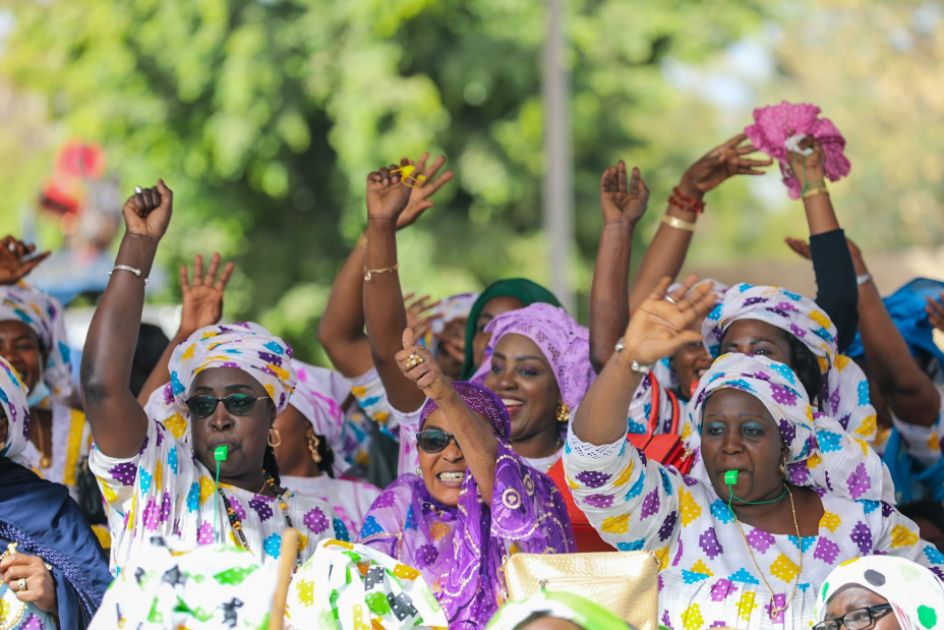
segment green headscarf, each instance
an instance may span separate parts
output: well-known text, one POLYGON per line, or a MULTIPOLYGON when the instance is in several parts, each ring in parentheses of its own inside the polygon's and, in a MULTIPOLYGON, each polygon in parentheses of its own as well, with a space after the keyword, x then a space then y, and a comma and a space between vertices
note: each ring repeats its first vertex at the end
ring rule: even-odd
POLYGON ((536 303, 546 303, 557 307, 561 306, 556 297, 546 288, 530 280, 523 278, 511 278, 497 281, 488 286, 479 296, 472 306, 468 316, 465 338, 465 357, 460 380, 469 380, 474 374, 477 366, 473 365, 473 341, 476 331, 477 321, 485 305, 493 299, 499 297, 512 297, 521 301, 526 306, 536 303))
POLYGON ((506 602, 487 625, 486 630, 513 630, 535 613, 546 612, 546 616, 568 620, 588 630, 632 630, 629 624, 597 604, 585 598, 565 592, 542 591, 524 600, 506 602))

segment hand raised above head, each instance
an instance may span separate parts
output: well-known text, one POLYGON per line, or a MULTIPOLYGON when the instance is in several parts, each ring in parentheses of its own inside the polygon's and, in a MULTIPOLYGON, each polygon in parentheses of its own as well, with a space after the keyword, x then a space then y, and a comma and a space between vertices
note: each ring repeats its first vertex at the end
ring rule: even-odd
POLYGON ((426 181, 425 166, 429 155, 425 153, 415 162, 407 158, 402 158, 399 166, 393 165, 381 168, 369 174, 367 178, 367 207, 369 220, 390 221, 396 226, 408 204, 414 187, 426 181))
POLYGON ((763 168, 772 164, 772 159, 753 159, 746 156, 758 150, 750 143, 744 144, 748 137, 743 133, 732 138, 705 154, 688 168, 682 178, 680 186, 684 194, 699 197, 714 189, 726 180, 737 175, 764 175, 763 168))
MULTIPOLYGON (((428 209, 434 207, 435 203, 432 198, 438 190, 454 177, 453 170, 448 170, 438 177, 435 177, 446 161, 446 157, 441 155, 435 159, 420 179, 412 186, 407 205, 397 219, 396 229, 400 230, 411 225, 428 209)), ((420 158, 420 162, 424 163, 428 158, 428 153, 424 153, 420 158)), ((401 164, 407 159, 403 157, 401 164)))
POLYGON ((136 188, 134 194, 127 199, 122 210, 125 219, 127 233, 156 240, 162 238, 165 234, 170 221, 173 209, 173 193, 166 185, 163 180, 158 180, 157 186, 149 188, 136 188))
POLYGON ((187 266, 180 267, 180 282, 182 297, 180 332, 188 336, 198 329, 218 323, 222 316, 225 289, 233 273, 236 264, 228 261, 220 273, 221 255, 214 252, 209 267, 205 275, 203 265, 203 255, 196 254, 193 266, 193 277, 191 282, 187 266))
POLYGON ((625 356, 640 363, 651 364, 674 353, 685 344, 701 341, 703 336, 692 328, 710 312, 716 300, 710 281, 698 284, 699 278, 693 275, 687 278, 681 287, 672 292, 668 291, 671 279, 664 277, 631 317, 623 339, 625 356))
POLYGON ((36 245, 28 244, 10 235, 0 240, 0 285, 14 284, 25 277, 52 253, 48 251, 36 254, 36 245))
POLYGON ((621 159, 617 164, 609 167, 602 173, 600 185, 600 202, 605 224, 620 223, 628 226, 635 225, 646 211, 649 197, 649 190, 637 167, 633 167, 631 177, 627 183, 626 163, 621 159))
POLYGON ((788 151, 787 157, 790 168, 801 184, 801 191, 805 192, 813 188, 823 186, 825 181, 825 153, 820 142, 812 137, 808 136, 799 142, 800 151, 788 151))

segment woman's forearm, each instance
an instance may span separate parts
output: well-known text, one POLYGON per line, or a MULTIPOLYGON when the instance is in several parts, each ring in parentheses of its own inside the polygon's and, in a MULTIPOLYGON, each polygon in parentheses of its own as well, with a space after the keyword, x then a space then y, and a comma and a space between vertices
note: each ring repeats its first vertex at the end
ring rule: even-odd
POLYGON ((364 329, 365 325, 364 306, 364 284, 363 280, 366 257, 366 235, 362 235, 342 266, 334 281, 329 298, 318 328, 318 339, 337 370, 346 377, 353 378, 368 372, 373 366, 369 344, 364 329))
POLYGON ((612 353, 615 344, 625 330, 629 320, 628 281, 634 226, 628 226, 621 223, 606 224, 601 232, 590 295, 590 355, 594 368, 598 373, 603 368, 612 353))

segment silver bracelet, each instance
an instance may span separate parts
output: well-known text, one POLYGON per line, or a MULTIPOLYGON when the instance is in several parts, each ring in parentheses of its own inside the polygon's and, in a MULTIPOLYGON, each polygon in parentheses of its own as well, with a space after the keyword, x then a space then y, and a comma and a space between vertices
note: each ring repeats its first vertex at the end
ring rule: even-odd
MULTIPOLYGON (((631 371, 644 375, 649 373, 653 368, 655 364, 649 364, 641 363, 635 360, 632 360, 630 366, 631 371)), ((624 350, 624 341, 621 337, 615 345, 614 350, 617 354, 624 350)))
POLYGON ((857 286, 861 286, 866 283, 872 280, 872 276, 868 273, 857 275, 856 280, 857 286))
MULTIPOLYGON (((124 271, 128 272, 132 274, 136 277, 141 278, 143 274, 143 270, 128 265, 120 264, 115 264, 112 271, 109 272, 109 279, 114 271, 124 271)), ((144 284, 147 285, 148 281, 148 277, 144 277, 144 284)))

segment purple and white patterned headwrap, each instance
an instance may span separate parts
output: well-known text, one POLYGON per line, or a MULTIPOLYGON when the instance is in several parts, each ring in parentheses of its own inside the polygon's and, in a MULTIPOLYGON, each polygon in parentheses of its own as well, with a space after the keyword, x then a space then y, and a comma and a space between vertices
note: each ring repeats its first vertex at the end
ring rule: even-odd
POLYGON ((0 287, 0 321, 12 320, 21 322, 33 330, 37 336, 45 359, 43 370, 43 380, 53 395, 58 398, 68 397, 73 390, 70 354, 63 317, 63 309, 60 303, 53 297, 25 282, 22 281, 14 285, 0 287))
POLYGON ((836 327, 826 313, 813 300, 780 287, 757 285, 743 283, 731 287, 725 292, 723 300, 716 304, 705 320, 702 329, 705 345, 711 355, 716 358, 722 351, 721 343, 725 333, 732 323, 739 320, 759 320, 789 333, 809 349, 817 358, 823 379, 821 397, 824 410, 848 431, 870 443, 874 440, 877 429, 876 413, 870 402, 867 378, 855 362, 838 352, 836 327))
POLYGON ((517 334, 528 338, 538 346, 552 369, 563 401, 572 410, 577 408, 596 376, 589 358, 589 331, 571 318, 563 308, 543 303, 534 303, 524 308, 504 313, 492 320, 484 330, 492 335, 485 350, 482 363, 472 379, 474 383, 482 384, 491 369, 491 360, 498 342, 507 334, 517 334))
POLYGON ((290 405, 296 408, 312 425, 316 434, 324 436, 332 450, 339 450, 344 418, 344 413, 338 401, 334 399, 330 391, 324 385, 321 378, 321 372, 328 370, 307 364, 293 359, 291 363, 296 373, 297 383, 289 401, 290 405))
POLYGON ((783 442, 787 449, 787 479, 795 485, 812 487, 856 500, 884 500, 894 505, 894 488, 887 470, 880 458, 865 442, 849 435, 834 419, 820 412, 814 412, 805 389, 789 366, 765 357, 731 353, 720 356, 700 381, 689 406, 690 422, 700 430, 705 405, 711 394, 723 389, 734 389, 747 393, 761 401, 779 428, 783 442))
POLYGON ((232 324, 207 326, 196 331, 173 351, 169 364, 171 388, 177 405, 186 408, 185 402, 191 383, 199 373, 208 369, 230 367, 245 371, 262 385, 279 413, 286 408, 297 381, 295 371, 291 361, 293 354, 291 347, 285 342, 254 322, 243 322, 232 324))
MULTIPOLYGON (((457 381, 452 386, 466 405, 472 410, 484 416, 492 425, 498 437, 507 441, 510 435, 510 420, 506 408, 499 398, 491 391, 480 385, 471 382, 457 381)), ((421 431, 429 416, 440 407, 433 399, 427 399, 421 411, 419 425, 421 431)))
POLYGON ((6 419, 7 427, 7 438, 0 446, 0 455, 12 459, 21 453, 27 444, 29 431, 29 408, 27 400, 28 394, 26 386, 15 369, 4 359, 0 356, 0 406, 6 419))

